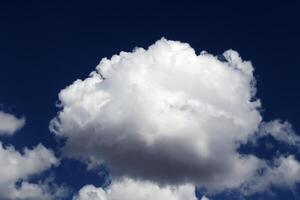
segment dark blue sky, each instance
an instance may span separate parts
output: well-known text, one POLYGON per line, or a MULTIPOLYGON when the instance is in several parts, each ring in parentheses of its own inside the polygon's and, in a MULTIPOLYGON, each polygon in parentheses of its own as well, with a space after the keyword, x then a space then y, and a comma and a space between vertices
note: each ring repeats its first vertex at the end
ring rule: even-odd
MULTIPOLYGON (((5 110, 27 118, 27 124, 17 135, 11 138, 2 138, 3 141, 11 143, 18 148, 25 146, 32 146, 41 143, 50 148, 57 149, 57 144, 54 137, 48 130, 49 121, 53 118, 58 110, 55 105, 59 91, 79 78, 85 78, 95 67, 102 57, 108 57, 121 51, 129 51, 137 46, 146 47, 162 37, 169 39, 187 42, 197 51, 205 50, 213 54, 219 54, 228 49, 237 50, 244 59, 251 60, 255 68, 255 75, 258 81, 258 96, 261 100, 264 109, 263 114, 266 120, 275 118, 288 119, 298 133, 300 129, 300 121, 299 117, 300 81, 299 77, 300 69, 299 51, 300 41, 300 5, 297 1, 281 3, 277 1, 249 1, 209 3, 205 1, 165 1, 160 3, 152 1, 137 2, 127 1, 107 3, 108 1, 24 1, 0 1, 0 102, 5 110)), ((66 161, 52 172, 57 174, 58 182, 64 182, 72 187, 74 192, 89 182, 98 185, 103 184, 103 178, 95 176, 94 172, 86 172, 84 166, 76 161, 66 161)), ((297 199, 289 191, 278 190, 278 195, 273 199, 297 199)), ((225 199, 222 195, 213 199, 225 199)), ((254 197, 258 199, 263 196, 254 197)))

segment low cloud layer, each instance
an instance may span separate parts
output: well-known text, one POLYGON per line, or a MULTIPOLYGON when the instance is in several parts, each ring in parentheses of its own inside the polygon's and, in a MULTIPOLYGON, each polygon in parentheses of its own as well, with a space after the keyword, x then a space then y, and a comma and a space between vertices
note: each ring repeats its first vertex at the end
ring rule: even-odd
MULTIPOLYGON (((215 56, 203 51, 198 56, 189 44, 167 40, 163 38, 152 45, 147 49, 137 48, 132 52, 122 52, 118 55, 114 55, 111 59, 104 58, 87 79, 78 80, 60 92, 59 97, 62 109, 51 123, 49 128, 59 136, 67 138, 63 151, 65 156, 77 158, 84 160, 91 166, 104 163, 109 167, 113 178, 129 177, 165 185, 173 185, 190 184, 202 186, 212 191, 221 191, 227 189, 243 187, 244 190, 254 191, 250 186, 261 169, 269 168, 267 162, 252 155, 242 155, 236 150, 242 145, 255 138, 270 135, 276 139, 290 145, 298 144, 299 138, 292 130, 288 122, 284 123, 279 120, 267 123, 263 122, 260 111, 261 105, 256 95, 255 79, 251 62, 243 60, 236 51, 228 50, 221 56, 215 56)), ((261 183, 266 186, 276 182, 270 179, 269 183, 261 183)), ((276 166, 270 168, 270 173, 275 169, 281 169, 276 166)))
POLYGON ((96 188, 95 186, 91 185, 84 186, 79 192, 78 195, 73 198, 73 200, 121 200, 119 199, 126 200, 153 200, 157 199, 166 200, 197 200, 194 187, 191 185, 185 185, 177 187, 162 187, 156 184, 149 182, 134 181, 133 179, 125 179, 113 182, 109 187, 104 189, 102 188, 96 188))
POLYGON ((12 135, 18 130, 22 128, 25 124, 25 118, 18 118, 11 114, 0 111, 0 135, 12 135))

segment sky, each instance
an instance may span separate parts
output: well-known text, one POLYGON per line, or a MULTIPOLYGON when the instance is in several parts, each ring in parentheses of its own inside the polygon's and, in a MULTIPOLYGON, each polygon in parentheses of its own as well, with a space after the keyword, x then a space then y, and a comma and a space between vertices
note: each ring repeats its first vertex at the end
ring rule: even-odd
POLYGON ((221 200, 300 199, 300 159, 299 94, 300 90, 298 48, 300 44, 300 4, 296 1, 285 2, 275 1, 227 1, 221 2, 193 1, 147 1, 143 2, 125 1, 120 2, 90 1, 19 1, 0 1, 0 4, 0 184, 0 200, 32 199, 101 200, 151 200, 155 199, 176 200, 221 200))

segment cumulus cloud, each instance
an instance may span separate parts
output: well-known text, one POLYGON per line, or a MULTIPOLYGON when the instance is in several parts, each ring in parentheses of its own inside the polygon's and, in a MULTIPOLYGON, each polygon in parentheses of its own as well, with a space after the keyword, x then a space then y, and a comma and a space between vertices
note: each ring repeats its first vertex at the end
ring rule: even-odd
POLYGON ((204 196, 200 199, 203 200, 210 200, 205 196, 204 196))
POLYGON ((69 191, 67 187, 61 186, 58 185, 52 182, 44 181, 40 181, 37 183, 31 183, 27 181, 22 181, 18 187, 15 186, 17 185, 8 185, 0 190, 1 192, 4 191, 4 192, 5 193, 0 196, 1 199, 10 200, 55 200, 62 199, 68 195, 69 191))
POLYGON ((14 133, 25 125, 25 118, 18 118, 11 114, 0 111, 0 135, 13 135, 14 133))
MULTIPOLYGON (((53 195, 49 193, 50 188, 50 184, 46 183, 33 184, 28 182, 28 178, 33 175, 38 174, 48 169, 53 165, 58 164, 58 161, 53 154, 53 152, 47 149, 43 145, 39 145, 32 149, 24 148, 23 152, 19 152, 12 147, 13 146, 4 147, 0 141, 0 199, 38 199, 47 200, 52 199, 53 195)), ((57 194, 62 192, 62 188, 52 185, 51 188, 57 187, 55 191, 57 194)))
MULTIPOLYGON (((48 178, 46 180, 35 183, 30 183, 30 176, 37 175, 48 169, 52 166, 58 164, 59 160, 55 157, 53 152, 40 144, 37 146, 31 149, 25 147, 22 152, 18 151, 11 145, 4 145, 0 140, 0 200, 53 200, 65 196, 68 192, 66 188, 57 185, 48 178)), ((11 136, 19 129, 23 127, 25 123, 25 118, 16 118, 14 115, 6 113, 0 111, 0 134, 3 134, 11 136)))
POLYGON ((28 176, 37 173, 41 172, 48 168, 52 165, 57 163, 57 159, 54 157, 53 153, 41 145, 39 145, 33 149, 25 148, 23 153, 16 151, 13 146, 4 147, 0 142, 0 160, 1 172, 0 170, 1 183, 5 184, 28 176))
POLYGON ((73 198, 73 200, 121 200, 119 199, 126 200, 153 200, 157 199, 170 200, 197 200, 194 187, 191 185, 186 185, 175 187, 165 186, 167 187, 162 187, 154 183, 146 181, 138 181, 126 178, 125 179, 119 180, 112 183, 109 187, 104 189, 100 188, 96 188, 95 186, 91 185, 86 185, 79 191, 78 195, 73 198))
POLYGON ((242 192, 247 195, 259 192, 263 192, 267 190, 271 186, 287 188, 292 189, 294 188, 295 184, 300 182, 300 162, 296 160, 294 156, 291 155, 286 157, 282 156, 274 160, 274 165, 270 166, 266 166, 266 167, 262 169, 261 173, 254 177, 242 186, 241 189, 242 192))
MULTIPOLYGON (((132 52, 123 52, 108 59, 104 58, 92 73, 85 80, 78 80, 58 93, 62 109, 50 124, 50 129, 59 136, 67 138, 63 151, 65 156, 83 159, 92 164, 105 163, 110 169, 112 176, 116 178, 126 176, 159 183, 175 185, 187 183, 204 186, 212 190, 220 190, 239 187, 257 174, 257 170, 265 166, 265 162, 252 155, 242 155, 238 153, 237 149, 255 135, 260 129, 262 122, 262 117, 259 111, 261 105, 259 99, 255 96, 256 90, 252 64, 248 61, 243 61, 236 51, 228 50, 220 58, 203 51, 198 56, 189 44, 167 40, 163 38, 152 45, 147 49, 137 48, 132 52)), ((283 140, 278 134, 265 128, 265 132, 283 140)))
POLYGON ((271 135, 275 139, 281 142, 283 142, 290 145, 294 145, 299 146, 300 144, 300 136, 297 135, 293 129, 291 124, 287 121, 282 121, 277 119, 269 122, 265 122, 261 123, 260 131, 257 133, 259 134, 258 137, 262 137, 266 135, 271 135))

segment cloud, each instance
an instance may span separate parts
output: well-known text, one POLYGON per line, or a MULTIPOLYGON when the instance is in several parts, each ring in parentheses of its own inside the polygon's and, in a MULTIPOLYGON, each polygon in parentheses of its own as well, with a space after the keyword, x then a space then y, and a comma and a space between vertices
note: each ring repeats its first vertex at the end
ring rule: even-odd
POLYGON ((286 143, 286 144, 299 146, 300 144, 300 136, 297 135, 293 129, 291 124, 287 121, 283 121, 276 119, 278 120, 273 120, 269 122, 265 122, 261 123, 260 131, 257 133, 259 134, 258 137, 262 137, 266 135, 270 135, 276 139, 277 140, 286 143))
POLYGON ((18 130, 22 128, 25 124, 25 118, 16 118, 14 115, 10 114, 0 111, 0 135, 12 135, 18 130))
MULTIPOLYGON (((236 51, 228 50, 221 56, 214 56, 204 51, 196 55, 194 49, 186 43, 167 40, 163 38, 152 45, 147 49, 137 48, 132 52, 122 52, 118 55, 114 55, 111 59, 104 58, 92 73, 85 80, 78 80, 58 93, 62 109, 50 124, 50 129, 59 136, 67 138, 63 151, 65 156, 86 160, 92 166, 98 163, 104 163, 109 167, 113 177, 118 178, 123 176, 152 181, 161 184, 181 185, 186 183, 204 186, 213 191, 239 187, 256 175, 258 170, 266 166, 266 162, 252 155, 242 155, 238 153, 237 149, 251 138, 255 137, 262 124, 262 117, 259 111, 261 105, 259 99, 255 96, 256 92, 255 79, 253 75, 253 67, 250 61, 243 61, 236 51)), ((266 134, 271 134, 282 140, 274 131, 265 131, 266 134)))
POLYGON ((33 149, 24 148, 23 154, 17 151, 12 146, 4 147, 0 142, 0 160, 1 172, 0 170, 1 183, 5 184, 6 183, 12 182, 15 180, 26 177, 33 174, 41 172, 48 168, 52 165, 58 162, 54 156, 52 152, 47 149, 42 145, 39 145, 33 149))
POLYGON ((18 187, 14 185, 9 185, 1 189, 0 191, 4 191, 5 193, 1 195, 0 196, 1 199, 10 200, 54 200, 63 199, 69 194, 69 190, 67 187, 61 186, 58 185, 52 182, 42 181, 41 181, 37 183, 30 183, 27 181, 22 181, 18 187))
POLYGON ((262 192, 266 191, 271 186, 287 188, 292 189, 294 188, 295 184, 300 182, 300 162, 295 159, 295 157, 290 155, 286 157, 282 156, 274 160, 274 165, 272 166, 267 166, 263 169, 261 173, 254 177, 249 181, 241 187, 241 191, 245 194, 247 195, 255 193, 262 192))
POLYGON ((58 161, 53 154, 53 152, 47 149, 43 145, 39 145, 32 149, 24 148, 23 152, 19 152, 12 147, 13 146, 4 147, 0 141, 0 199, 51 199, 47 191, 49 188, 49 184, 33 184, 28 182, 27 180, 30 176, 38 174, 48 169, 52 166, 58 164, 58 161), (18 186, 18 182, 20 183, 18 186))
POLYGON ((210 200, 205 196, 204 196, 200 199, 203 200, 210 200))
POLYGON ((73 200, 121 200, 119 199, 126 200, 153 200, 157 199, 170 200, 197 200, 195 194, 195 190, 194 186, 190 185, 185 185, 177 187, 172 187, 168 186, 166 187, 162 187, 154 183, 146 181, 136 181, 131 179, 125 178, 126 179, 119 180, 112 183, 109 187, 104 189, 100 188, 96 188, 95 186, 91 185, 86 185, 79 191, 78 195, 73 198, 73 200))
MULTIPOLYGON (((30 182, 30 178, 35 175, 37 175, 51 168, 51 167, 59 164, 59 160, 55 156, 53 152, 40 144, 31 149, 26 147, 21 151, 17 151, 12 145, 4 145, 0 140, 0 199, 3 200, 56 200, 67 195, 68 191, 66 187, 56 185, 50 178, 44 180, 40 180, 36 183, 30 182)), ((25 125, 25 118, 18 118, 11 114, 0 111, 0 134, 11 136, 25 125)))

